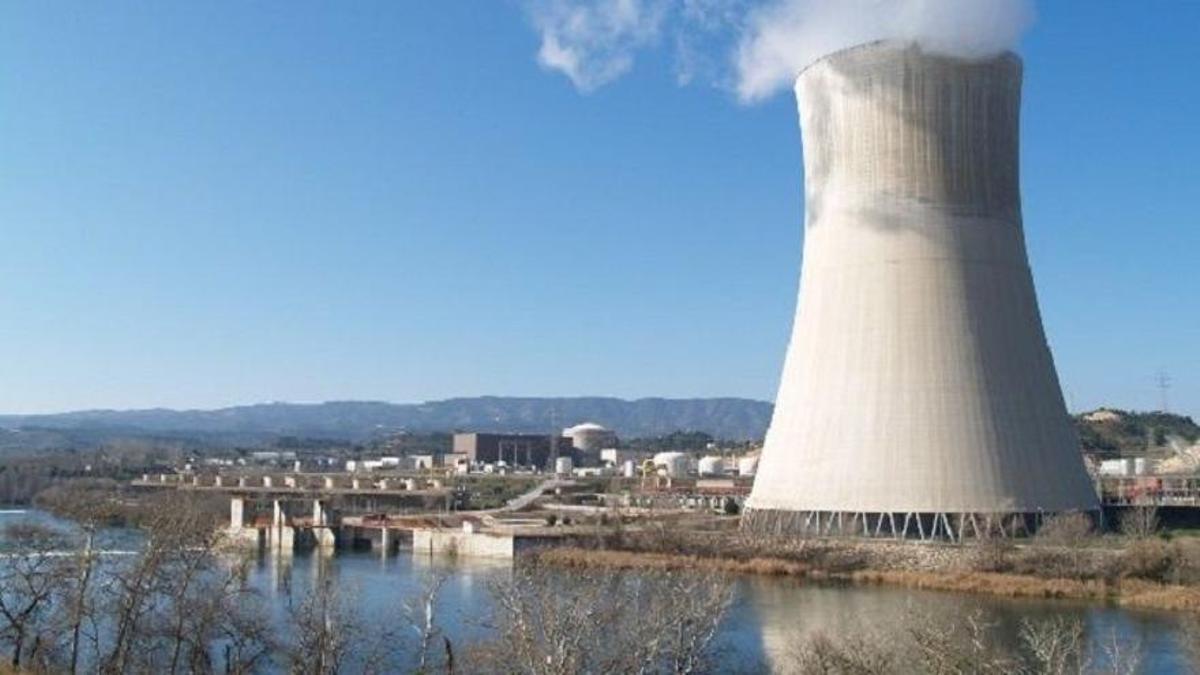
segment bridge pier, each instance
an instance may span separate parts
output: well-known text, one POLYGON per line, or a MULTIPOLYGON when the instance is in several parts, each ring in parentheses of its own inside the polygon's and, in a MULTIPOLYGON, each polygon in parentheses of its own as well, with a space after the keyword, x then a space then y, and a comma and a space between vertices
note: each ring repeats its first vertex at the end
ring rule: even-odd
POLYGON ((286 514, 277 498, 273 503, 273 518, 268 541, 273 551, 290 554, 294 552, 295 538, 295 529, 287 524, 286 514))
POLYGON ((323 551, 332 551, 336 546, 336 537, 331 525, 328 515, 321 500, 313 499, 312 531, 316 542, 317 548, 323 551))

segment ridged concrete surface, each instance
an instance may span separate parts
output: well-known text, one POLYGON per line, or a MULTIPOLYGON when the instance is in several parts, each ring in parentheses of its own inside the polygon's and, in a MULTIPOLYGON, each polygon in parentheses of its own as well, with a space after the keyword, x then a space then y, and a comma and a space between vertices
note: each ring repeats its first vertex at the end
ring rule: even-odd
POLYGON ((914 47, 880 42, 836 53, 810 66, 797 80, 806 174, 806 223, 799 301, 773 419, 748 507, 754 509, 890 512, 1033 512, 1096 508, 1096 498, 1086 474, 1043 331, 1022 233, 1018 171, 1021 62, 1011 54, 975 63, 929 55, 914 47))

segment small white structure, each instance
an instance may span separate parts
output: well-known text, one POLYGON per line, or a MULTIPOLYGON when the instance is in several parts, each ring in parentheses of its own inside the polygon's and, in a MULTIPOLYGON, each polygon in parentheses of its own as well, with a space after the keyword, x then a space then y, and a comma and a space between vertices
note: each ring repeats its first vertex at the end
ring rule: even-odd
POLYGON ((698 470, 698 474, 703 477, 724 475, 726 471, 726 464, 724 458, 719 456, 706 456, 699 459, 698 470))
POLYGON ((555 461, 555 473, 559 475, 567 475, 571 474, 573 467, 573 462, 571 457, 562 456, 557 458, 555 461))
POLYGON ((680 452, 663 452, 655 455, 653 459, 653 463, 659 470, 659 472, 669 477, 682 477, 687 475, 690 463, 690 459, 687 454, 680 452))
POLYGON ((739 458, 737 463, 738 473, 741 476, 754 476, 757 472, 759 457, 758 455, 749 455, 739 458))
POLYGON ((1101 461, 1099 467, 1099 474, 1103 476, 1128 477, 1143 475, 1153 472, 1155 465, 1153 461, 1143 457, 1137 458, 1126 458, 1106 460, 1101 461))

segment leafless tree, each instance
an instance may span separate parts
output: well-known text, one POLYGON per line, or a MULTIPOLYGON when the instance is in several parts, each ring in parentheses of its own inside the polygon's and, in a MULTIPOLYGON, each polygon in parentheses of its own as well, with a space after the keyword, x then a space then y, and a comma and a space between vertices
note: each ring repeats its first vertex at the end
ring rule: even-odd
POLYGON ((405 612, 407 621, 414 631, 417 638, 416 656, 418 673, 431 672, 433 655, 438 638, 442 638, 443 649, 443 669, 448 672, 453 672, 453 650, 450 641, 442 632, 436 618, 437 600, 442 587, 447 577, 443 574, 431 574, 418 596, 405 603, 405 612))
POLYGON ((219 644, 229 645, 226 667, 234 671, 243 670, 266 658, 269 644, 265 612, 246 580, 245 562, 224 554, 220 531, 215 528, 209 514, 185 497, 159 502, 139 519, 146 539, 139 555, 106 571, 101 606, 105 628, 94 633, 97 669, 108 674, 135 671, 172 673, 189 672, 211 672, 213 648, 219 644))
POLYGON ((799 675, 889 675, 901 670, 901 664, 906 662, 901 652, 893 647, 894 643, 887 636, 877 635, 863 636, 859 634, 836 640, 823 633, 818 633, 805 640, 799 640, 785 657, 784 668, 799 675))
POLYGON ((513 570, 512 578, 492 587, 496 614, 491 625, 501 637, 475 650, 471 668, 483 672, 526 673, 533 675, 563 675, 582 672, 663 673, 692 673, 701 671, 710 661, 714 637, 731 599, 729 580, 719 576, 670 572, 615 573, 611 572, 572 573, 569 577, 531 565, 521 565, 513 570))
POLYGON ((322 573, 314 585, 298 603, 291 605, 287 629, 293 640, 281 650, 291 673, 298 675, 335 675, 352 668, 356 672, 370 673, 387 672, 395 667, 389 660, 389 652, 383 640, 388 636, 367 625, 358 611, 352 593, 337 584, 335 577, 322 573))
POLYGON ((1135 539, 1143 539, 1155 536, 1159 528, 1159 519, 1157 506, 1152 505, 1130 506, 1121 516, 1119 523, 1121 533, 1128 537, 1135 539))
POLYGON ((1029 654, 1031 662, 1029 670, 1040 675, 1064 675, 1087 672, 1088 663, 1086 659, 1085 638, 1083 626, 1079 620, 1060 616, 1038 621, 1027 619, 1022 620, 1019 634, 1021 639, 1022 645, 1029 654))
POLYGON ((960 622, 952 623, 940 622, 927 616, 913 615, 906 621, 909 627, 909 634, 917 656, 924 670, 932 675, 965 675, 969 673, 981 675, 1006 675, 1017 671, 1018 664, 1014 658, 991 638, 992 623, 980 609, 966 615, 960 622))
POLYGON ((66 578, 66 570, 60 553, 65 545, 62 534, 40 525, 14 524, 5 529, 5 538, 13 551, 0 557, 0 638, 11 647, 10 663, 14 670, 20 669, 26 657, 37 658, 40 650, 45 649, 50 629, 50 616, 56 605, 61 602, 66 578))
POLYGON ((96 534, 102 528, 116 520, 124 509, 118 500, 118 495, 111 481, 77 480, 57 486, 43 497, 53 512, 74 522, 82 532, 75 552, 67 565, 69 581, 65 593, 64 605, 61 610, 67 635, 67 672, 78 673, 84 626, 94 617, 93 589, 100 557, 95 545, 96 534))
POLYGON ((1141 643, 1135 639, 1125 640, 1120 638, 1115 629, 1112 629, 1100 648, 1104 659, 1098 668, 1094 668, 1091 672, 1101 673, 1105 675, 1134 675, 1140 671, 1143 653, 1141 643))

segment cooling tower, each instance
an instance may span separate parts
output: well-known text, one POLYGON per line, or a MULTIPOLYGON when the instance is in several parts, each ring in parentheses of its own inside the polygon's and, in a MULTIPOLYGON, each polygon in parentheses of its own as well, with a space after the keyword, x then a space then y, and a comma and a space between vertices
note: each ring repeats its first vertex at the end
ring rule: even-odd
POLYGON ((994 527, 1030 528, 1040 514, 1098 508, 1043 332, 1023 236, 1018 177, 1018 133, 1022 65, 1013 53, 974 62, 931 54, 910 45, 876 43, 830 54, 804 70, 796 80, 804 154, 806 220, 798 306, 775 409, 742 526, 756 531, 804 534, 836 532, 873 535, 963 537, 994 527))

